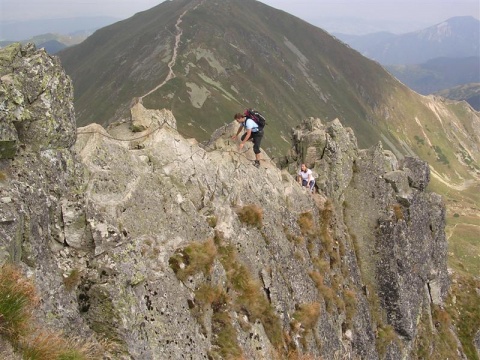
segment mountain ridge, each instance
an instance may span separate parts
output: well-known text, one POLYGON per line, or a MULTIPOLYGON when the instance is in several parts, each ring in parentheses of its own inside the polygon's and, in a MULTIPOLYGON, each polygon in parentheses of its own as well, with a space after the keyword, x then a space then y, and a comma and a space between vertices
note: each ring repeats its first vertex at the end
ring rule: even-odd
MULTIPOLYGON (((253 154, 250 143, 243 152, 231 137, 238 125, 234 120, 213 134, 207 146, 184 137, 176 131, 176 120, 170 110, 146 109, 138 102, 132 112, 132 122, 145 125, 143 130, 135 133, 128 122, 112 124, 108 130, 95 123, 79 129, 75 125, 72 84, 57 59, 40 50, 16 44, 0 51, 0 92, 3 96, 0 156, 2 196, 0 230, 0 263, 13 262, 22 274, 31 278, 42 301, 33 309, 42 329, 52 328, 81 347, 84 339, 107 359, 219 359, 234 358, 257 359, 355 358, 400 360, 420 358, 427 352, 434 358, 453 358, 476 351, 470 324, 468 336, 460 332, 467 320, 450 320, 466 302, 463 295, 471 293, 473 307, 479 297, 475 291, 457 291, 453 300, 450 288, 445 227, 445 206, 440 196, 426 189, 430 180, 430 166, 419 158, 407 157, 399 160, 380 143, 367 149, 360 149, 352 129, 345 128, 338 119, 326 122, 316 118, 306 119, 292 130, 292 143, 285 169, 279 169, 271 159, 263 158, 261 168, 252 167, 253 154), (294 179, 300 161, 308 162, 318 173, 316 194, 306 191, 294 179)), ((29 327, 25 341, 0 333, 0 354, 33 351, 38 328, 29 327)), ((49 351, 57 344, 48 338, 40 344, 49 351)), ((476 325, 474 312, 463 314, 476 325)))
POLYGON ((424 29, 399 35, 384 33, 377 33, 360 36, 337 34, 334 35, 344 41, 364 55, 384 65, 406 65, 423 63, 434 58, 446 57, 459 58, 479 55, 480 31, 480 20, 470 16, 459 16, 450 18, 442 22, 424 29))
MULTIPOLYGON (((338 118, 347 125, 353 128, 362 146, 370 146, 382 140, 398 156, 414 153, 433 164, 438 160, 438 151, 432 153, 412 138, 425 132, 414 118, 433 124, 443 120, 439 114, 456 118, 465 111, 449 103, 441 103, 448 108, 441 112, 432 112, 431 100, 418 96, 389 75, 382 67, 347 47, 325 32, 293 16, 253 1, 225 1, 219 6, 214 2, 205 1, 199 2, 176 1, 161 4, 150 10, 100 30, 83 43, 58 53, 74 83, 78 126, 94 121, 105 126, 117 120, 129 120, 130 106, 168 78, 173 54, 178 51, 172 70, 176 74, 159 89, 142 99, 146 108, 167 108, 172 110, 178 120, 178 128, 183 133, 200 141, 207 140, 209 133, 228 122, 233 114, 245 107, 255 107, 266 115, 268 124, 263 145, 272 157, 279 158, 288 148, 289 129, 303 118, 310 116, 321 116, 326 119, 338 118), (239 20, 239 15, 247 12, 253 14, 249 21, 239 20), (182 15, 180 29, 175 25, 182 15), (212 18, 220 19, 213 23, 212 18)), ((457 157, 449 153, 449 163, 462 178, 470 178, 463 165, 455 164, 457 157)), ((439 137, 437 146, 441 149, 448 143, 442 137, 457 137, 446 128, 446 134, 439 137)), ((478 139, 472 138, 462 142, 469 148, 478 139)))

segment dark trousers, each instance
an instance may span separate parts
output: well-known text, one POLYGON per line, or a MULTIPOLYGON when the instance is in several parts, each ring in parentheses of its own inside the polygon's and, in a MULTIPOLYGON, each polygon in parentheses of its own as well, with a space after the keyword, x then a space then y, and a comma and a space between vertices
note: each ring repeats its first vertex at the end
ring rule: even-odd
MULTIPOLYGON (((247 141, 251 141, 254 143, 253 150, 255 154, 259 154, 260 152, 260 146, 263 136, 263 130, 261 131, 255 132, 251 132, 251 136, 249 140, 247 141)), ((241 138, 242 142, 244 140, 247 134, 248 133, 244 133, 241 138)))

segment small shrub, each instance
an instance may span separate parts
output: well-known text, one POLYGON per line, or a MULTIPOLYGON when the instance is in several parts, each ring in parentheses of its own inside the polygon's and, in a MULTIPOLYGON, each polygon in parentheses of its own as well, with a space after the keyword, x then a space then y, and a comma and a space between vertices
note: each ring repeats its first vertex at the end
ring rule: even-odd
POLYGON ((449 161, 447 157, 443 154, 442 149, 438 146, 434 145, 433 147, 436 153, 437 157, 437 161, 442 163, 446 165, 450 164, 449 163, 449 161))
POLYGON ((0 171, 0 182, 4 182, 7 178, 7 176, 4 172, 0 171))
POLYGON ((262 222, 263 218, 263 212, 261 208, 255 205, 247 205, 240 208, 237 212, 237 214, 241 222, 242 222, 250 226, 259 228, 259 229, 263 226, 262 222))
POLYGON ((424 145, 425 145, 425 143, 424 139, 420 137, 417 135, 415 135, 414 138, 417 142, 417 144, 424 145))

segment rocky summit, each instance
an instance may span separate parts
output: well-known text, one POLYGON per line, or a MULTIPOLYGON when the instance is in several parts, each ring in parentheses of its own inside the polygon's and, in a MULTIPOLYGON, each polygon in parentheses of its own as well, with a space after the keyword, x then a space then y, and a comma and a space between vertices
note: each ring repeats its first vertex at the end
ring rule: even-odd
MULTIPOLYGON (((240 151, 232 135, 238 130, 235 121, 216 131, 208 142, 199 143, 180 134, 171 111, 145 109, 140 102, 131 109, 131 120, 112 124, 106 129, 95 123, 75 130, 71 84, 57 61, 42 50, 14 45, 0 51, 1 138, 0 143, 0 264, 14 263, 32 280, 41 300, 34 314, 41 326, 77 338, 89 339, 109 359, 418 359, 420 339, 430 336, 433 349, 436 335, 443 323, 432 322, 432 314, 441 309, 449 287, 446 261, 445 210, 441 197, 425 190, 430 178, 429 165, 415 157, 399 160, 380 144, 368 149, 359 149, 353 132, 336 120, 327 122, 311 117, 292 130, 292 148, 282 161, 282 170, 263 151, 260 169, 254 166, 251 144, 240 151), (305 191, 294 179, 301 161, 315 171, 318 186, 314 194, 305 191)), ((2 336, 0 354, 14 357, 16 352, 2 336)), ((464 354, 454 332, 449 330, 457 354, 464 354)))

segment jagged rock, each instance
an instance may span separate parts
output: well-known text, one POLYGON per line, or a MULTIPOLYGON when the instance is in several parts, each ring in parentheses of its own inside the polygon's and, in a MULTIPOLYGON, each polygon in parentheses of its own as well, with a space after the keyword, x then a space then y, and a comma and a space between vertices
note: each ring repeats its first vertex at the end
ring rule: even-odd
MULTIPOLYGON (((6 179, 1 182, 0 263, 12 259, 34 278, 42 299, 39 318, 43 324, 79 336, 113 340, 118 346, 104 356, 114 359, 192 359, 244 357, 249 359, 283 357, 290 351, 316 358, 408 359, 417 333, 417 322, 423 310, 443 302, 449 285, 446 266, 445 211, 441 197, 424 191, 429 179, 428 164, 407 157, 399 166, 394 156, 378 145, 366 150, 358 149, 352 130, 344 128, 338 120, 323 124, 320 119, 308 119, 293 131, 294 145, 280 170, 264 152, 260 169, 253 166, 254 155, 249 142, 242 152, 231 138, 238 126, 235 121, 216 131, 209 142, 201 145, 178 134, 171 112, 148 110, 138 103, 132 111, 133 124, 115 123, 106 130, 95 124, 78 129, 76 142, 72 148, 71 104, 66 99, 72 87, 56 61, 41 52, 16 45, 0 52, 0 73, 9 76, 3 64, 31 64, 26 73, 52 74, 47 86, 30 81, 25 89, 43 89, 49 101, 42 100, 36 109, 30 109, 17 91, 2 90, 1 96, 9 96, 1 118, 13 123, 18 132, 17 150, 12 159, 3 159, 0 165, 6 179), (307 194, 293 178, 301 161, 307 163, 317 174, 318 194, 307 194), (397 338, 385 344, 381 354, 376 346, 381 325, 392 325, 397 338), (43 142, 24 136, 35 127, 42 134, 52 135, 43 142), (77 281, 67 286, 66 278, 79 274, 77 281)), ((7 83, 2 74, 1 89, 8 89, 7 83)))
POLYGON ((16 43, 3 48, 0 62, 1 66, 0 97, 1 108, 0 115, 2 134, 3 150, 0 154, 0 158, 11 158, 17 147, 15 144, 17 140, 24 146, 39 151, 44 150, 68 147, 74 144, 76 133, 76 128, 73 104, 73 90, 70 79, 66 76, 57 58, 49 56, 44 50, 37 51, 31 43, 23 47, 16 43), (2 130, 8 130, 5 134, 2 130))
POLYGON ((430 180, 430 169, 427 163, 420 159, 411 157, 405 157, 400 163, 400 168, 406 170, 408 169, 409 180, 411 187, 415 188, 421 191, 425 190, 430 180))
POLYGON ((155 127, 162 126, 165 124, 175 129, 177 128, 175 119, 172 113, 164 109, 162 110, 150 110, 145 108, 142 103, 139 102, 131 108, 131 128, 133 132, 141 132, 155 127))
MULTIPOLYGON (((88 260, 81 254, 73 252, 66 242, 66 233, 70 240, 70 225, 65 223, 63 216, 68 207, 61 204, 74 204, 79 210, 76 214, 85 214, 82 194, 83 190, 83 175, 81 167, 71 149, 76 137, 76 131, 72 100, 72 86, 57 59, 51 57, 42 50, 36 51, 33 45, 14 44, 0 50, 0 102, 4 105, 0 110, 0 120, 16 128, 16 150, 13 156, 5 156, 0 162, 1 179, 0 187, 4 201, 0 204, 3 220, 0 224, 0 264, 9 261, 23 265, 28 275, 34 279, 42 304, 40 322, 79 336, 88 337, 91 333, 83 319, 79 316, 75 292, 66 289, 64 280, 78 264, 88 260)), ((78 226, 76 218, 71 225, 78 226)))
MULTIPOLYGON (((343 147, 343 151, 317 151, 323 154, 321 160, 315 163, 315 169, 319 174, 328 173, 326 185, 319 188, 337 201, 338 207, 343 207, 345 225, 354 240, 362 266, 363 281, 368 288, 377 289, 389 322, 405 339, 414 340, 418 317, 424 305, 432 302, 438 304, 442 303, 449 285, 446 263, 446 252, 447 248, 444 230, 445 224, 445 207, 440 197, 435 194, 423 192, 429 180, 429 170, 427 164, 417 159, 407 158, 399 165, 405 170, 396 170, 396 162, 391 160, 393 155, 385 153, 380 144, 370 149, 357 151, 355 145, 345 136, 336 138, 344 139, 338 147, 343 147), (337 153, 341 153, 343 161, 339 161, 337 153), (352 144, 349 151, 344 144, 352 144), (424 287, 430 290, 426 294, 424 287), (335 183, 329 185, 329 180, 335 183), (336 164, 335 168, 329 164, 336 164), (351 154, 348 158, 345 154, 351 154)), ((304 152, 298 154, 298 163, 303 161, 304 152)), ((294 134, 308 128, 308 124, 302 129, 295 129, 294 134)), ((310 143, 315 143, 315 138, 309 138, 310 143)), ((299 145, 295 144, 295 149, 302 149, 299 145)))

